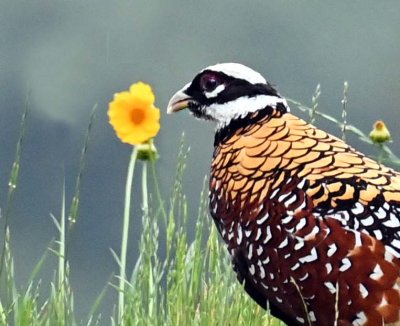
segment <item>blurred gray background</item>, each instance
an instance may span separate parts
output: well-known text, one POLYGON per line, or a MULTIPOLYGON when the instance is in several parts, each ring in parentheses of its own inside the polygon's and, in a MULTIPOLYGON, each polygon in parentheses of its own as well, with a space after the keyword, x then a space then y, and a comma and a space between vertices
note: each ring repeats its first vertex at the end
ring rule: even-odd
MULTIPOLYGON (((107 122, 106 111, 113 93, 127 89, 131 83, 140 80, 151 83, 156 93, 156 105, 162 109, 161 130, 156 142, 161 158, 157 164, 163 193, 167 198, 174 174, 179 143, 183 130, 191 150, 184 182, 194 220, 203 178, 208 173, 213 139, 213 126, 196 120, 184 113, 166 117, 165 108, 170 96, 204 67, 219 62, 233 61, 247 64, 260 72, 286 96, 310 105, 315 86, 321 83, 320 109, 340 118, 343 81, 349 81, 348 120, 368 133, 376 119, 385 119, 394 139, 391 149, 400 154, 399 114, 400 88, 400 1, 288 1, 166 1, 44 0, 40 1, 0 0, 0 207, 4 209, 8 179, 18 137, 20 120, 27 94, 31 92, 29 117, 22 155, 21 174, 10 222, 18 286, 23 287, 34 265, 57 233, 49 213, 59 215, 64 177, 68 206, 71 199, 79 163, 80 152, 91 109, 97 102, 98 108, 82 182, 80 215, 72 236, 70 252, 71 279, 78 316, 82 319, 117 267, 109 249, 119 252, 125 179, 130 147, 119 142, 107 122)), ((133 268, 137 254, 137 243, 140 230, 140 209, 135 204, 130 240, 129 271, 133 268)), ((110 288, 103 306, 104 323, 108 324, 112 306, 115 301, 115 291, 110 288)), ((43 278, 51 278, 56 257, 50 255, 43 278)), ((317 119, 317 125, 338 135, 338 129, 317 119)), ((374 150, 350 138, 350 142, 359 149, 375 154, 374 150)))

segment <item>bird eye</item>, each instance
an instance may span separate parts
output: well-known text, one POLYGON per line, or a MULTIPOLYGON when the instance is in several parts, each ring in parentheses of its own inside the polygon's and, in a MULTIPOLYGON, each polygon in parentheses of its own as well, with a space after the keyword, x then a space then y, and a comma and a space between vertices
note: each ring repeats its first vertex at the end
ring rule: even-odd
POLYGON ((220 79, 216 76, 213 74, 206 74, 202 76, 200 80, 200 85, 201 89, 207 92, 211 92, 216 89, 216 87, 220 85, 221 83, 220 79))

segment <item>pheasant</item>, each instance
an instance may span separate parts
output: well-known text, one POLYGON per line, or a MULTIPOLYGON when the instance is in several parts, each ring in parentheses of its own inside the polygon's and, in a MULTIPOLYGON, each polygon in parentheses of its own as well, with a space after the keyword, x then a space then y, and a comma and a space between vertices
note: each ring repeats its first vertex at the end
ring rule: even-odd
POLYGON ((207 67, 198 73, 193 80, 176 93, 169 102, 167 112, 172 113, 186 108, 197 118, 214 121, 216 128, 209 186, 210 213, 220 234, 227 245, 239 281, 243 283, 246 291, 258 304, 289 325, 382 325, 398 323, 400 318, 400 173, 372 160, 342 141, 293 115, 286 101, 261 74, 243 65, 235 63, 223 63, 207 67))

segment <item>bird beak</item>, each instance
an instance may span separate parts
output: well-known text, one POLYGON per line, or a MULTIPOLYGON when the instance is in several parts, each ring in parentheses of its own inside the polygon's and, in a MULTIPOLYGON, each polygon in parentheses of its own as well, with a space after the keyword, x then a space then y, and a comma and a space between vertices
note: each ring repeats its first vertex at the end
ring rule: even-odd
POLYGON ((169 114, 177 112, 182 110, 188 108, 190 103, 194 101, 193 100, 192 98, 186 94, 184 92, 185 86, 184 88, 180 90, 176 93, 173 95, 168 104, 167 110, 167 114, 169 114))

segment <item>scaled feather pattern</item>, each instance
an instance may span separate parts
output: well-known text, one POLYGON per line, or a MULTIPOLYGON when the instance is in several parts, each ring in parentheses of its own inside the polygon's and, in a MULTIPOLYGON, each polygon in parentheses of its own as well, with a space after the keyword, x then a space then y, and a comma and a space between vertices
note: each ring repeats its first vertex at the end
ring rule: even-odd
POLYGON ((249 294, 256 302, 289 325, 379 325, 400 322, 400 174, 368 158, 339 139, 309 124, 292 114, 284 99, 265 82, 265 87, 252 83, 250 68, 237 64, 234 76, 230 76, 225 64, 219 64, 205 69, 171 99, 168 110, 172 113, 183 108, 182 102, 197 117, 216 121, 217 125, 210 179, 210 212, 221 235, 226 243, 239 279, 249 294), (243 99, 266 95, 272 97, 257 109, 253 108, 244 114, 243 99), (221 91, 207 97, 214 89, 202 87, 201 76, 217 76, 221 91), (236 109, 240 114, 235 115, 235 104, 239 98, 241 107, 236 109), (225 103, 230 113, 212 110, 224 110, 225 103))

